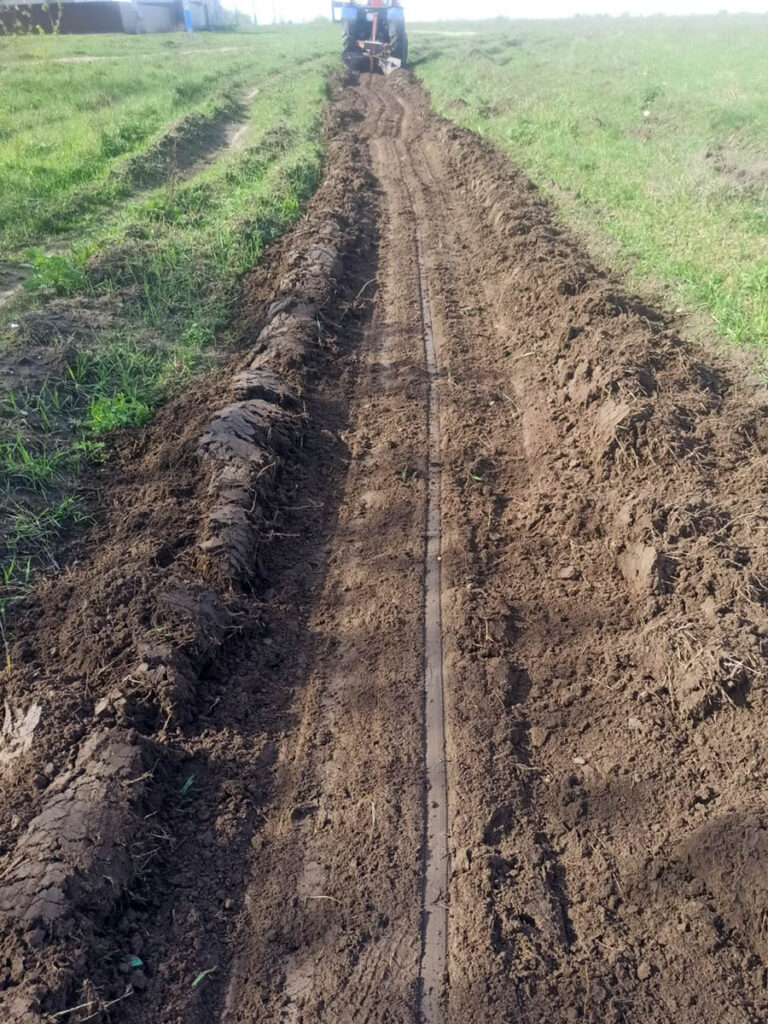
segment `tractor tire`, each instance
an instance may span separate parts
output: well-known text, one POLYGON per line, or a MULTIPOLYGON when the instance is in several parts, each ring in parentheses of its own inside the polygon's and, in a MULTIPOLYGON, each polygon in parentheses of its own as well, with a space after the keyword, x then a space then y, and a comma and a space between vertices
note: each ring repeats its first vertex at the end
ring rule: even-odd
POLYGON ((358 27, 358 20, 345 19, 343 24, 342 41, 342 53, 346 54, 357 51, 358 27))
POLYGON ((389 20, 388 25, 389 36, 392 56, 401 61, 401 66, 405 67, 407 62, 408 48, 408 41, 404 22, 401 18, 389 20))

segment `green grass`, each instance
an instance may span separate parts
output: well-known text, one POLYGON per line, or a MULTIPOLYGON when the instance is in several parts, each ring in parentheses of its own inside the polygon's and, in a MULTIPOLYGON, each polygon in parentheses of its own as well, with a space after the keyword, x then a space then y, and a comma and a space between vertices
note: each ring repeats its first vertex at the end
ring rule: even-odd
POLYGON ((191 114, 210 117, 248 85, 267 82, 292 68, 291 60, 309 61, 323 56, 329 46, 321 33, 297 29, 292 32, 209 33, 144 36, 73 36, 0 39, 0 181, 0 251, 15 251, 97 222, 103 207, 124 199, 131 189, 130 175, 124 173, 131 158, 145 149, 176 120, 191 114))
POLYGON ((686 18, 581 18, 559 22, 511 22, 414 27, 410 36, 415 71, 429 89, 438 112, 492 140, 521 166, 600 253, 629 275, 632 284, 648 293, 661 292, 666 305, 705 312, 719 333, 738 343, 768 347, 768 65, 764 58, 768 41, 768 17, 746 15, 686 18), (449 36, 437 34, 447 28, 476 34, 449 36))
POLYGON ((25 334, 26 317, 45 313, 54 298, 76 319, 81 308, 100 311, 97 320, 68 340, 44 339, 53 367, 47 380, 0 391, 0 602, 21 592, 36 564, 54 564, 57 534, 73 516, 82 516, 78 484, 89 463, 108 456, 110 432, 144 425, 161 402, 222 357, 231 341, 229 326, 244 273, 257 265, 266 246, 297 218, 318 183, 322 169, 321 124, 328 72, 337 62, 338 42, 335 30, 311 28, 250 33, 180 36, 27 38, 0 42, 2 58, 13 57, 0 72, 0 87, 10 103, 0 114, 0 174, 8 175, 9 189, 0 190, 0 262, 26 262, 32 269, 23 289, 0 313, 0 356, 10 360, 37 336, 25 334), (125 170, 127 160, 140 162, 175 120, 206 115, 227 105, 239 113, 244 129, 236 147, 211 154, 180 180, 174 170, 159 188, 143 188, 125 170), (80 55, 109 56, 107 61, 59 64, 57 59, 80 55))

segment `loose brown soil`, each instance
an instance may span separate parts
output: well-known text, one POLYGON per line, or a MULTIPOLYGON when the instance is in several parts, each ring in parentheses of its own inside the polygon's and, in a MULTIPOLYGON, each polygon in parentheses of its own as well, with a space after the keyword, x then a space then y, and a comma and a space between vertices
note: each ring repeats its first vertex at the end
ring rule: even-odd
POLYGON ((0 263, 0 307, 10 300, 22 287, 25 280, 29 277, 31 270, 31 266, 24 264, 10 264, 0 263))
POLYGON ((152 428, 123 445, 118 466, 102 472, 102 517, 59 575, 43 580, 11 623, 0 754, 0 1019, 17 1024, 64 1019, 189 1024, 264 1022, 405 1024, 419 1019, 425 843, 424 700, 425 526, 430 475, 421 255, 438 364, 440 431, 441 602, 450 860, 448 966, 437 1020, 504 1022, 756 1022, 768 1016, 768 838, 765 674, 768 580, 766 399, 735 365, 687 343, 667 321, 594 266, 522 175, 476 137, 431 115, 425 96, 406 73, 337 82, 329 111, 327 175, 303 222, 247 286, 241 350, 235 363, 165 408, 152 428))
POLYGON ((242 102, 237 100, 226 102, 208 113, 193 112, 178 120, 154 143, 144 151, 124 162, 117 172, 135 189, 155 188, 166 183, 178 182, 192 176, 200 170, 213 154, 230 145, 236 131, 245 118, 245 96, 242 102))

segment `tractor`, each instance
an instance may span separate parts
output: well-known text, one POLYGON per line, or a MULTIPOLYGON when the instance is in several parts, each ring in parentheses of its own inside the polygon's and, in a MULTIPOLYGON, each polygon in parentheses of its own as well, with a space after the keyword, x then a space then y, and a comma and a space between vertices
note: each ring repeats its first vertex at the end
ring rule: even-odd
POLYGON ((343 27, 343 60, 348 66, 358 70, 379 70, 386 74, 406 65, 408 45, 403 10, 398 0, 364 0, 360 4, 354 0, 332 0, 333 21, 341 20, 343 27))

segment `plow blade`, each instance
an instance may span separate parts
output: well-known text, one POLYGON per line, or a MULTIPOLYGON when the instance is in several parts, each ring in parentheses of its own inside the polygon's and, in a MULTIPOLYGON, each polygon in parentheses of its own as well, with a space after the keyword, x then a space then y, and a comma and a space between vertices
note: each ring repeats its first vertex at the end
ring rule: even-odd
POLYGON ((389 74, 401 67, 402 63, 400 59, 389 56, 379 56, 375 59, 384 74, 389 74))
POLYGON ((344 59, 348 66, 358 70, 379 70, 386 75, 396 70, 402 66, 402 61, 392 56, 390 44, 373 40, 362 40, 357 42, 359 53, 348 53, 344 55, 344 59))

